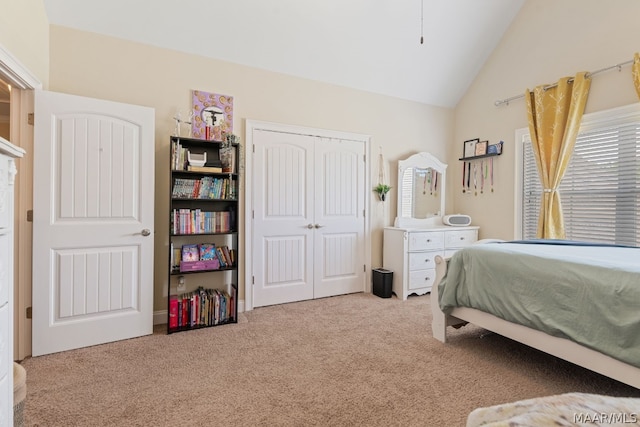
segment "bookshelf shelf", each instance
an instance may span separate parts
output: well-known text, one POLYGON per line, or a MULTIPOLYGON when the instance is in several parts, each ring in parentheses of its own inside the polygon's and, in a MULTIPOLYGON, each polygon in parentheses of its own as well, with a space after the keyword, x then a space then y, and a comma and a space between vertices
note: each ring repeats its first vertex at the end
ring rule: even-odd
POLYGON ((237 225, 239 178, 238 169, 238 144, 231 144, 233 161, 230 167, 222 168, 220 151, 226 146, 220 141, 211 141, 171 136, 170 141, 170 179, 169 240, 170 244, 168 268, 168 306, 167 333, 171 333, 237 323, 238 257, 237 251, 239 238, 237 225), (199 171, 188 170, 190 156, 201 157, 206 153, 207 162, 199 171), (190 267, 194 270, 180 271, 181 260, 183 269, 190 267))
POLYGON ((199 270, 195 271, 189 271, 171 270, 170 274, 173 276, 187 275, 192 274, 211 273, 213 272, 232 271, 236 270, 236 265, 229 267, 223 267, 216 269, 199 270))

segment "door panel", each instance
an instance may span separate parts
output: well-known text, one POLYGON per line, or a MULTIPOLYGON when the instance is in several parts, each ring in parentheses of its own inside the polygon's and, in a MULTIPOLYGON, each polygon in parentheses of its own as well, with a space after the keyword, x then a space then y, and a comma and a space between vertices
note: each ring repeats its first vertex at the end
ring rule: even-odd
POLYGON ((316 163, 314 216, 315 226, 314 294, 315 298, 364 291, 364 231, 365 227, 364 216, 364 144, 360 141, 355 141, 324 138, 314 147, 316 163))
POLYGON ((121 310, 136 310, 137 305, 137 272, 135 266, 139 264, 139 248, 134 246, 126 248, 94 248, 53 251, 56 258, 54 265, 54 274, 59 278, 54 282, 59 287, 53 292, 59 300, 53 305, 59 309, 54 315, 54 325, 67 321, 74 321, 81 317, 91 316, 95 317, 101 314, 110 315, 111 312, 121 310))
POLYGON ((254 306, 270 305, 313 298, 313 260, 310 255, 313 251, 312 241, 313 229, 307 227, 312 223, 313 189, 313 181, 307 178, 307 174, 313 167, 312 161, 314 137, 263 131, 256 131, 260 134, 254 137, 261 142, 256 146, 255 159, 255 182, 254 237, 253 241, 254 257, 254 306))
POLYGON ((34 356, 144 335, 152 333, 153 287, 153 233, 143 237, 142 229, 153 230, 154 184, 154 111, 150 108, 42 91, 35 91, 35 118, 33 259, 38 261, 33 264, 33 341, 32 352, 34 356))
POLYGON ((58 179, 58 190, 53 200, 55 212, 59 212, 59 219, 84 221, 90 219, 94 221, 113 220, 121 218, 139 222, 140 184, 139 170, 133 164, 140 151, 140 140, 137 129, 133 124, 98 115, 87 115, 83 117, 59 116, 60 136, 56 141, 57 145, 56 150, 60 155, 59 160, 53 163, 53 173, 58 179))

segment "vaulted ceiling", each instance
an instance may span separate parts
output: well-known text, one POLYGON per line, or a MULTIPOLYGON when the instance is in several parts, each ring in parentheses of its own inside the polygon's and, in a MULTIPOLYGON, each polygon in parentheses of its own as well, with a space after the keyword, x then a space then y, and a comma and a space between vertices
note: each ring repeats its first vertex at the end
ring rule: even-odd
POLYGON ((263 69, 442 107, 455 107, 526 0, 207 0, 176 1, 172 0, 137 1, 127 0, 91 1, 81 0, 44 0, 50 23, 196 54, 263 69))

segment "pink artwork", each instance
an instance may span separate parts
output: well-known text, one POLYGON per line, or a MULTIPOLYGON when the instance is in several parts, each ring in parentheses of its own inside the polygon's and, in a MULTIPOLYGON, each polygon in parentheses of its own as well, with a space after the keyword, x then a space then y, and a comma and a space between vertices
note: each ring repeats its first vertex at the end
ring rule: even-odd
POLYGON ((221 141, 225 135, 233 132, 233 97, 231 96, 217 94, 194 90, 193 93, 193 102, 192 134, 193 138, 205 139, 221 141), (209 124, 209 131, 207 131, 207 124, 209 124))

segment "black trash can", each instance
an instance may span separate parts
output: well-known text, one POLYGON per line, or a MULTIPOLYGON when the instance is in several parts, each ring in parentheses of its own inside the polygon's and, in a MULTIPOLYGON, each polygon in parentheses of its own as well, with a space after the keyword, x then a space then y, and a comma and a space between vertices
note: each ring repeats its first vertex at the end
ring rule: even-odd
POLYGON ((384 298, 390 298, 392 295, 393 271, 381 268, 377 268, 372 270, 373 294, 379 297, 384 298))

